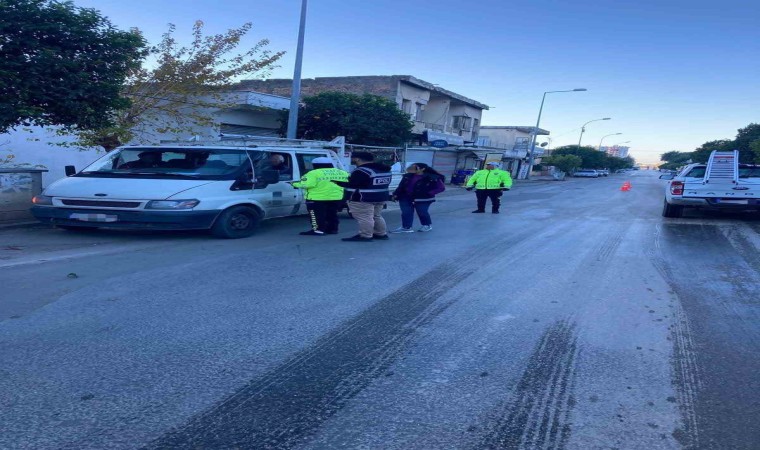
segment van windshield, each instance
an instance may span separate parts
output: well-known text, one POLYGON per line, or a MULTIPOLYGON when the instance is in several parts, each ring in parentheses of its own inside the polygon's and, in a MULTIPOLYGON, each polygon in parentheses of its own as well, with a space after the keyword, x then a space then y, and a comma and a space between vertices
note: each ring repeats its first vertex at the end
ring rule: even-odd
POLYGON ((240 150, 188 148, 151 148, 141 147, 118 149, 101 158, 80 172, 78 176, 97 176, 151 178, 224 179, 230 178, 245 164, 250 164, 246 151, 240 150))

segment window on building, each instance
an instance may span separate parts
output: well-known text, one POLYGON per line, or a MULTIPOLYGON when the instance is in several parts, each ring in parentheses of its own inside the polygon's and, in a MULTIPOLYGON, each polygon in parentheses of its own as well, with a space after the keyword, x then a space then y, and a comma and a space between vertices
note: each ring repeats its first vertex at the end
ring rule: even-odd
POLYGON ((452 116, 452 128, 463 130, 469 129, 471 118, 464 116, 452 116))
POLYGON ((403 99, 402 102, 401 106, 401 110, 407 114, 411 115, 412 113, 412 104, 411 100, 403 99))
POLYGON ((414 118, 417 122, 418 121, 422 122, 423 120, 424 105, 420 103, 416 103, 416 109, 414 118))

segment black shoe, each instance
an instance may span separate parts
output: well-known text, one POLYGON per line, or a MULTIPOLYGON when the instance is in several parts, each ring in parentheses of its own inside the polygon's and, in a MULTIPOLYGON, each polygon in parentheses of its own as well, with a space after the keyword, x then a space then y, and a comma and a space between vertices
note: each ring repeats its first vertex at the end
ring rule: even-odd
POLYGON ((324 234, 338 234, 338 231, 336 230, 334 231, 329 231, 324 234))
POLYGON ((485 213, 485 211, 481 210, 474 210, 476 211, 472 211, 472 213, 485 213))
POLYGON ((492 211, 492 214, 500 214, 500 213, 497 209, 496 211, 492 211))
POLYGON ((298 233, 301 235, 310 236, 323 236, 326 234, 323 232, 321 232, 313 230, 310 230, 308 231, 298 233))
POLYGON ((373 234, 373 239, 380 240, 389 240, 389 238, 388 234, 382 235, 373 234))
POLYGON ((357 234, 357 235, 347 238, 342 238, 342 241, 353 242, 369 242, 373 241, 373 238, 367 238, 357 234))

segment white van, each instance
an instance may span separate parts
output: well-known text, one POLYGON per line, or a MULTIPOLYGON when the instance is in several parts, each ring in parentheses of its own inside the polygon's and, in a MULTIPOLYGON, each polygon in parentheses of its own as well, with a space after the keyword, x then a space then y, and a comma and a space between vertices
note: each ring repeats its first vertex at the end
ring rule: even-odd
POLYGON ((228 145, 224 140, 212 145, 124 146, 108 153, 78 173, 72 168, 67 168, 68 177, 53 183, 33 200, 32 214, 41 221, 72 230, 104 227, 111 228, 169 230, 210 229, 214 235, 226 238, 239 238, 251 236, 260 220, 307 213, 303 193, 288 183, 299 180, 302 175, 312 169, 312 160, 318 157, 330 157, 340 169, 349 170, 330 145, 266 145, 258 144, 228 145))

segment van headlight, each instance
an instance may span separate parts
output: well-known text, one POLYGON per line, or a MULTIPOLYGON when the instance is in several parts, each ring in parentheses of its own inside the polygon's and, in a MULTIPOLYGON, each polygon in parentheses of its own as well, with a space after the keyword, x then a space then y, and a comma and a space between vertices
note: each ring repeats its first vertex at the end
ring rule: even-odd
POLYGON ((52 206, 53 204, 53 198, 49 196, 41 195, 37 195, 33 197, 32 202, 35 205, 48 206, 52 206))
POLYGON ((175 210, 182 210, 191 209, 198 205, 200 201, 196 199, 192 199, 188 200, 156 200, 148 202, 145 209, 175 210))

